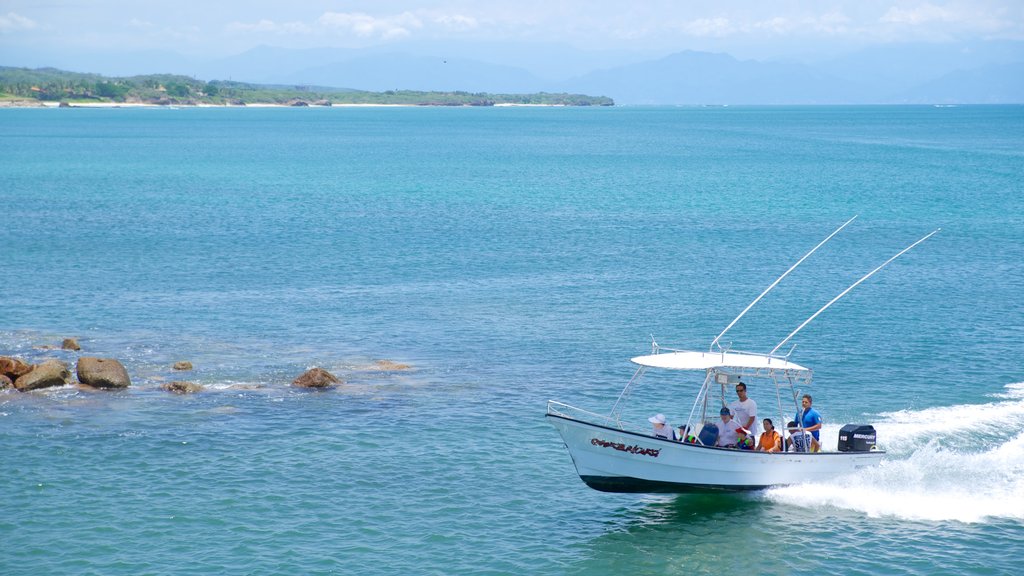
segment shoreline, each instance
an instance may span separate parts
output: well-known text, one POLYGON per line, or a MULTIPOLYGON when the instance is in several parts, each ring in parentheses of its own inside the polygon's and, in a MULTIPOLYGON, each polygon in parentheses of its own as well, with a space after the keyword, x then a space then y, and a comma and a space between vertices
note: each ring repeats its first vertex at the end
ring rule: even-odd
MULTIPOLYGON (((550 108, 571 107, 565 104, 540 104, 496 103, 490 106, 431 104, 399 104, 377 103, 333 103, 329 106, 311 104, 307 106, 296 106, 288 104, 268 103, 252 103, 240 105, 230 104, 159 104, 140 102, 89 102, 69 103, 62 108, 156 108, 170 109, 193 108, 241 109, 246 108, 376 108, 380 107, 449 108, 523 107, 537 107, 550 108)), ((0 101, 0 109, 61 108, 61 102, 19 100, 17 101, 0 101)))

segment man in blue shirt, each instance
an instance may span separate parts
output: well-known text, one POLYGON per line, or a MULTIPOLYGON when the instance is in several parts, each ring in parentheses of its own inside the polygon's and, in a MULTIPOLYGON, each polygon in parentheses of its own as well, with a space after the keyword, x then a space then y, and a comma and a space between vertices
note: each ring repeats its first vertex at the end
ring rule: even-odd
POLYGON ((820 415, 816 410, 812 408, 812 397, 808 394, 802 395, 802 410, 796 414, 795 420, 801 424, 805 432, 809 432, 813 435, 814 439, 820 441, 819 432, 822 426, 822 419, 820 415))

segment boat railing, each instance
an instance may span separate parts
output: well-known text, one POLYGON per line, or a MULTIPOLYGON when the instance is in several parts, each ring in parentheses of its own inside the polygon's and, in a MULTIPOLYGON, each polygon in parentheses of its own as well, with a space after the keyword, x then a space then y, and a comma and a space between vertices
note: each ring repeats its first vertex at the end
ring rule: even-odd
POLYGON ((569 418, 575 420, 579 420, 616 428, 623 429, 621 423, 614 418, 607 415, 598 414, 557 401, 549 400, 547 406, 547 414, 569 418))

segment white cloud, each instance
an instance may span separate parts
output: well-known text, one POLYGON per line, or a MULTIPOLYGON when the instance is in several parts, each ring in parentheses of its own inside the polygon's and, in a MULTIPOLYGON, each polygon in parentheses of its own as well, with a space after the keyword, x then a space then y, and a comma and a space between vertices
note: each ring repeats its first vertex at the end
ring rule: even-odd
POLYGON ((5 15, 0 15, 0 32, 9 32, 19 30, 25 30, 32 29, 37 27, 37 22, 13 12, 9 12, 5 15))
POLYGON ((459 14, 443 15, 433 18, 435 22, 451 30, 460 31, 466 31, 478 28, 480 24, 476 18, 459 14))
POLYGON ((410 12, 405 12, 391 16, 377 17, 359 12, 350 13, 326 12, 318 20, 319 24, 330 29, 350 32, 360 37, 365 38, 377 37, 383 39, 393 39, 405 37, 411 35, 411 30, 422 28, 423 24, 419 18, 410 12))
POLYGON ((797 34, 804 34, 810 31, 822 32, 834 29, 837 23, 843 22, 841 16, 832 15, 827 18, 793 18, 782 16, 774 16, 759 20, 752 21, 746 20, 735 20, 724 17, 704 18, 687 22, 677 28, 694 37, 713 38, 721 38, 741 36, 746 36, 757 33, 773 36, 785 36, 797 34))
POLYGON ((910 8, 890 7, 875 23, 875 29, 891 37, 921 39, 934 41, 968 37, 995 38, 1018 40, 1024 39, 1024 3, 1013 6, 1002 4, 991 6, 978 5, 967 2, 950 2, 937 5, 925 2, 910 8))
POLYGON ((822 15, 814 20, 812 25, 815 30, 822 32, 828 35, 842 35, 848 33, 850 30, 851 19, 845 14, 841 12, 831 12, 822 15))
POLYGON ((911 9, 905 9, 897 7, 890 8, 879 20, 885 23, 905 24, 914 26, 936 22, 955 22, 957 19, 957 14, 950 10, 930 4, 926 3, 911 9))
POLYGON ((789 18, 778 16, 757 22, 742 32, 763 31, 779 36, 784 36, 800 34, 806 36, 817 34, 828 36, 839 36, 851 33, 849 26, 850 18, 841 12, 831 12, 820 15, 789 18))
POLYGON ((154 27, 154 24, 152 22, 143 20, 137 18, 133 18, 129 21, 128 25, 134 28, 149 29, 154 27))
POLYGON ((774 34, 781 35, 788 34, 801 25, 799 23, 784 17, 773 17, 753 24, 753 28, 767 31, 774 34))
POLYGON ((286 34, 306 34, 312 31, 311 27, 305 23, 296 21, 279 23, 268 19, 262 19, 254 23, 232 22, 226 25, 225 28, 228 32, 245 33, 263 33, 286 34))
POLYGON ((736 29, 729 19, 722 17, 717 17, 713 18, 703 18, 684 23, 680 28, 685 32, 691 35, 701 37, 723 37, 734 33, 736 29))
POLYGON ((842 12, 833 11, 817 15, 804 15, 796 14, 767 16, 759 20, 721 16, 697 19, 685 22, 680 25, 669 25, 670 28, 681 31, 688 35, 699 38, 715 38, 720 39, 746 37, 800 37, 857 35, 858 31, 852 24, 852 19, 842 12))

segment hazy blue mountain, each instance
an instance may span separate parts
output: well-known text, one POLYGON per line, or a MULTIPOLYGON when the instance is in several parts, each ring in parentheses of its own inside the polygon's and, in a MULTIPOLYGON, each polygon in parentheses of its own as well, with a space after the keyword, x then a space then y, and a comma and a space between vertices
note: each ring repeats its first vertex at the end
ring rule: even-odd
POLYGON ((728 55, 685 51, 656 60, 593 72, 562 84, 565 89, 612 97, 620 104, 750 104, 817 103, 845 101, 853 87, 849 83, 802 64, 773 62, 741 61, 728 55))
POLYGON ((46 48, 27 47, 8 49, 0 52, 0 64, 9 66, 33 68, 51 67, 64 70, 88 73, 95 73, 111 76, 125 76, 160 73, 169 73, 196 76, 206 61, 182 55, 172 50, 108 51, 56 52, 46 48))
POLYGON ((1024 42, 1009 41, 937 44, 906 43, 878 46, 822 60, 740 60, 726 54, 684 51, 656 58, 639 52, 583 50, 559 43, 473 42, 426 41, 398 43, 359 49, 328 48, 296 49, 260 46, 226 58, 187 57, 172 51, 52 53, 41 47, 16 47, 0 54, 0 65, 56 68, 117 76, 152 73, 179 73, 206 80, 218 79, 277 84, 317 85, 368 90, 410 89, 482 92, 569 92, 609 96, 621 104, 803 104, 1024 102, 1020 68, 1024 60, 1024 42))
POLYGON ((355 57, 359 54, 358 50, 334 48, 292 49, 262 45, 238 54, 209 61, 202 69, 202 74, 205 79, 219 79, 261 83, 287 83, 287 78, 301 70, 330 64, 355 57))
MULTIPOLYGON (((397 43, 359 49, 330 48, 294 49, 260 46, 229 57, 212 60, 200 67, 200 75, 207 79, 219 78, 258 82, 290 82, 292 78, 321 77, 324 71, 305 73, 310 69, 324 68, 361 59, 381 58, 381 64, 405 70, 410 63, 400 63, 395 56, 401 54, 413 60, 412 66, 436 60, 452 62, 474 61, 482 65, 498 65, 514 76, 521 76, 512 69, 529 71, 529 85, 544 81, 555 83, 597 69, 647 60, 657 55, 644 52, 613 50, 592 51, 579 49, 566 44, 550 43, 482 42, 418 41, 397 43)), ((482 72, 481 67, 467 67, 466 73, 482 72)))
POLYGON ((1024 43, 1001 41, 980 43, 928 44, 915 43, 901 44, 890 44, 863 49, 845 56, 814 64, 816 68, 827 71, 836 77, 868 87, 878 95, 887 94, 891 95, 910 90, 914 87, 929 82, 956 71, 987 68, 996 65, 1024 62, 1024 43))
POLYGON ((374 54, 336 63, 304 69, 289 75, 282 80, 289 84, 312 84, 348 87, 376 91, 399 89, 482 92, 532 92, 543 90, 546 83, 524 69, 463 59, 446 59, 438 57, 412 56, 408 54, 374 54))
POLYGON ((438 57, 449 60, 471 60, 524 69, 540 79, 556 83, 598 69, 640 62, 660 57, 664 54, 650 51, 618 50, 605 49, 599 50, 585 50, 563 43, 546 42, 530 43, 507 41, 472 42, 468 41, 417 41, 390 45, 388 50, 378 50, 377 52, 402 53, 438 57))
POLYGON ((1024 103, 1024 62, 990 66, 974 70, 958 71, 946 74, 936 79, 907 90, 892 99, 897 102, 935 104, 970 103, 987 104, 1024 103))

